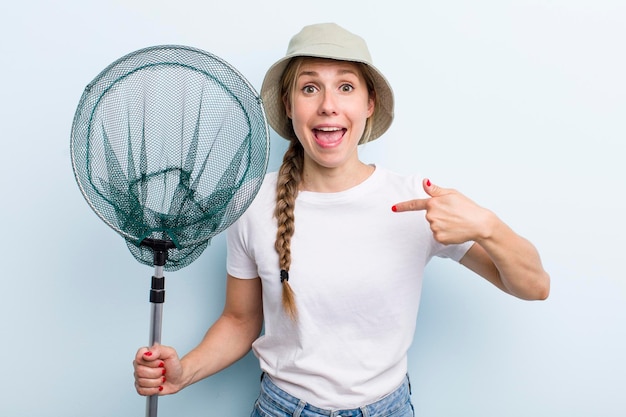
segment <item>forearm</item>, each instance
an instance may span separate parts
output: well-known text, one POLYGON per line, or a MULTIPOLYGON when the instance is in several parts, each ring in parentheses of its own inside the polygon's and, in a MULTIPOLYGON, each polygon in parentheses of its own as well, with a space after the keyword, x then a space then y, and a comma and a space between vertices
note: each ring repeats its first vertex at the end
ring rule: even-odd
POLYGON ((258 337, 262 324, 262 317, 251 318, 245 321, 232 316, 222 315, 207 332, 200 344, 181 359, 183 373, 181 389, 218 372, 233 364, 248 353, 254 340, 258 337))
POLYGON ((483 255, 476 249, 468 259, 462 259, 462 263, 475 271, 503 290, 519 298, 529 300, 543 300, 549 295, 550 280, 549 276, 544 269, 538 252, 532 243, 515 233, 512 229, 492 213, 488 226, 483 229, 484 233, 475 239, 476 243, 485 251, 483 255), (485 257, 489 259, 480 259, 485 257))

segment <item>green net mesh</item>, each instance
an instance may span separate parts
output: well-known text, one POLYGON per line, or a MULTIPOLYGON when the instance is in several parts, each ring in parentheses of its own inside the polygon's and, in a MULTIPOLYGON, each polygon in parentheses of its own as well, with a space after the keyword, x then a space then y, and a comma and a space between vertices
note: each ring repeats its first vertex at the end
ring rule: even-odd
POLYGON ((239 72, 221 59, 207 52, 185 46, 157 46, 139 50, 116 61, 99 74, 86 88, 80 100, 72 125, 71 148, 72 163, 77 182, 86 200, 99 217, 125 238, 130 251, 140 263, 153 265, 153 249, 145 243, 152 240, 170 242, 174 248, 168 251, 166 270, 176 270, 193 262, 203 251, 212 237, 226 229, 246 210, 258 191, 267 167, 269 148, 269 133, 262 104, 256 92, 239 72))

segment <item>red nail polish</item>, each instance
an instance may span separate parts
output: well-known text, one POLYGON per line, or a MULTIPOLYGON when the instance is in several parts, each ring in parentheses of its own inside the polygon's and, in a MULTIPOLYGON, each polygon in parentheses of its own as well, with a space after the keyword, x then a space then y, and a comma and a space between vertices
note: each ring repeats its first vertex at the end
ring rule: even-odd
POLYGON ((163 386, 160 386, 158 387, 159 391, 163 391, 163 386))
POLYGON ((150 351, 148 351, 144 353, 144 356, 148 356, 148 357, 152 356, 152 352, 150 351))
POLYGON ((429 188, 431 185, 431 183, 429 179, 427 179, 426 184, 429 188))
POLYGON ((162 383, 165 383, 166 382, 166 378, 164 376, 162 379, 162 383))
POLYGON ((162 375, 165 375, 166 374, 166 370, 164 368, 162 371, 162 375))
POLYGON ((397 208, 394 204, 394 206, 392 206, 392 210, 393 212, 397 212, 397 208))
POLYGON ((161 368, 163 368, 165 365, 163 361, 161 361, 158 366, 161 368))

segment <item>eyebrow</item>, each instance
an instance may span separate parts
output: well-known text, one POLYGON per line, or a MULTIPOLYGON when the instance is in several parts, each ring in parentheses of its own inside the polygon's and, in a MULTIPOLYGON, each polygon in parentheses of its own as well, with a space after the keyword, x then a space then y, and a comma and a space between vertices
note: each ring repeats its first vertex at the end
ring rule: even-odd
MULTIPOLYGON (((351 69, 342 69, 338 71, 338 75, 352 74, 356 76, 358 76, 357 72, 351 69)), ((302 76, 314 76, 319 74, 315 71, 302 71, 298 74, 298 78, 302 76)))

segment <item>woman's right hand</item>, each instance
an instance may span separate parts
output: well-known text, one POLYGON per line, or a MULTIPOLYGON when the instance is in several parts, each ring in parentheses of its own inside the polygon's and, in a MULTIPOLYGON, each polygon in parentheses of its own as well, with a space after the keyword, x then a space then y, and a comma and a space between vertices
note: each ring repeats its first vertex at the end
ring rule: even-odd
POLYGON ((183 371, 181 364, 176 351, 173 348, 161 345, 155 345, 150 348, 140 348, 137 352, 133 364, 134 370, 135 386, 138 394, 145 396, 174 394, 184 387, 182 379, 183 371))
POLYGON ((262 287, 260 278, 252 279, 239 279, 228 275, 225 306, 222 314, 206 333, 201 342, 181 359, 173 348, 157 344, 149 348, 139 348, 133 362, 136 391, 141 395, 145 396, 173 394, 190 385, 222 370, 236 362, 249 352, 252 344, 261 331, 263 322, 262 295, 262 287))

